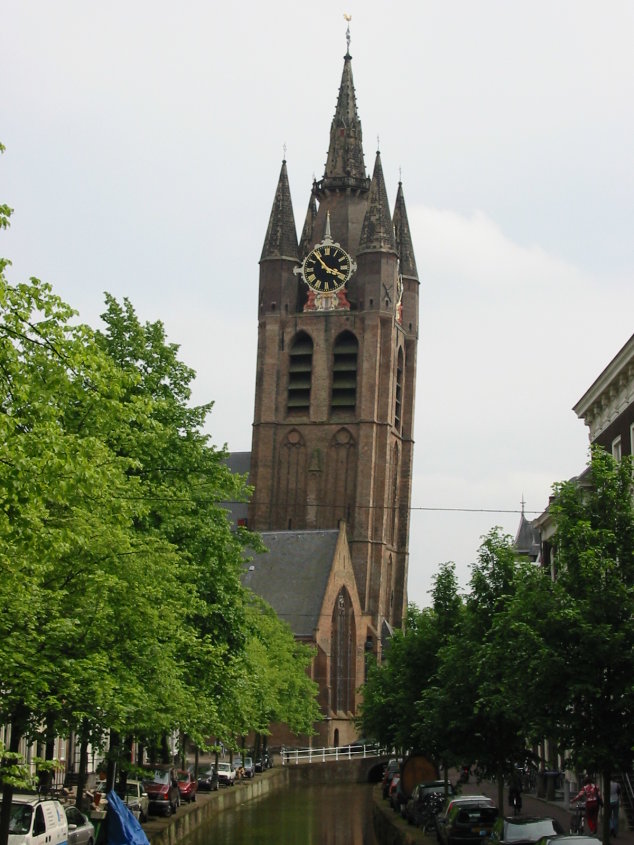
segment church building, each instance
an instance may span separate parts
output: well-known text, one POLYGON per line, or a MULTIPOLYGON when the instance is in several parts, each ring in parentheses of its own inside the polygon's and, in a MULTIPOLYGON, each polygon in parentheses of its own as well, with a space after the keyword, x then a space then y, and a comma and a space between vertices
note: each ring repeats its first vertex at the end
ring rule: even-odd
MULTIPOLYGON (((259 262, 257 372, 251 454, 232 455, 232 467, 248 472, 254 493, 248 508, 248 528, 259 533, 269 552, 254 556, 243 582, 269 602, 298 638, 317 647, 311 675, 319 684, 323 721, 317 724, 313 745, 344 745, 356 738, 355 722, 367 659, 380 660, 394 628, 401 625, 406 611, 419 298, 419 282, 402 187, 399 183, 394 206, 390 212, 380 153, 376 153, 372 176, 367 175, 353 80, 349 34, 323 178, 313 181, 302 231, 298 241, 285 160, 282 166, 259 262)), ((270 743, 298 744, 279 727, 270 743)))

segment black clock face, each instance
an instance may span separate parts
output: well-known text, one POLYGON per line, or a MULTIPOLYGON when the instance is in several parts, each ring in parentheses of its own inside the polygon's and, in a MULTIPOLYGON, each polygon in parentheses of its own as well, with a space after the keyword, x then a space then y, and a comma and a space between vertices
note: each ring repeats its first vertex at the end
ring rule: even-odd
POLYGON ((303 267, 303 277, 310 288, 317 292, 324 293, 336 291, 344 285, 351 275, 351 260, 348 254, 339 246, 323 244, 314 248, 306 258, 303 267))

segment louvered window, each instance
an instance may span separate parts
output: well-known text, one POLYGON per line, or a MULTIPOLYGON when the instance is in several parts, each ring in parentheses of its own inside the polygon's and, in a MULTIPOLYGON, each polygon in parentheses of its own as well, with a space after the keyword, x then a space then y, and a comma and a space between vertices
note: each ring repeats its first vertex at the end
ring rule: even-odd
POLYGON ((336 339, 333 352, 333 364, 331 406, 331 411, 354 411, 356 405, 357 375, 358 341, 352 333, 344 332, 336 339))
POLYGON ((313 344, 311 339, 306 333, 301 333, 296 336, 291 346, 289 360, 289 369, 287 411, 288 415, 309 415, 310 401, 312 369, 313 344))
POLYGON ((403 354, 402 349, 399 349, 397 361, 396 380, 395 405, 395 427, 398 432, 401 432, 402 418, 402 401, 403 379, 403 354))

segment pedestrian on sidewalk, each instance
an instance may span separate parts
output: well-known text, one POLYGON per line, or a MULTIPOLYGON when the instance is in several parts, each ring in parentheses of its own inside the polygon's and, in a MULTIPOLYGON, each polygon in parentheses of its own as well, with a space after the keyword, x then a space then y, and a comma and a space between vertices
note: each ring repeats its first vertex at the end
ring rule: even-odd
POLYGON ((610 835, 615 836, 615 838, 618 834, 620 800, 620 795, 621 791, 619 783, 611 780, 610 785, 610 835))
POLYGON ((582 788, 576 796, 572 800, 573 803, 579 801, 585 801, 586 817, 590 833, 596 834, 599 809, 603 804, 599 789, 590 777, 586 777, 582 788))
POLYGON ((509 803, 515 815, 519 815, 522 812, 521 779, 517 770, 514 770, 509 779, 509 790, 508 797, 509 803))

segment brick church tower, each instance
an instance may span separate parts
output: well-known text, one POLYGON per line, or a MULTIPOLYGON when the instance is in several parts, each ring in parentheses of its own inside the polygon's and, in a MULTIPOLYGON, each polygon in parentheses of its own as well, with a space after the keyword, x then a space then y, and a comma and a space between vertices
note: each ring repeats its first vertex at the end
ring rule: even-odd
POLYGON ((285 160, 282 165, 260 261, 257 369, 250 480, 255 492, 249 507, 249 527, 258 532, 306 532, 338 528, 344 522, 360 606, 371 627, 370 643, 377 654, 390 628, 400 626, 407 603, 408 544, 413 454, 413 431, 418 327, 419 283, 402 187, 399 182, 394 209, 390 213, 380 154, 376 154, 372 178, 366 172, 349 48, 344 63, 323 178, 313 183, 302 233, 298 242, 285 160))

